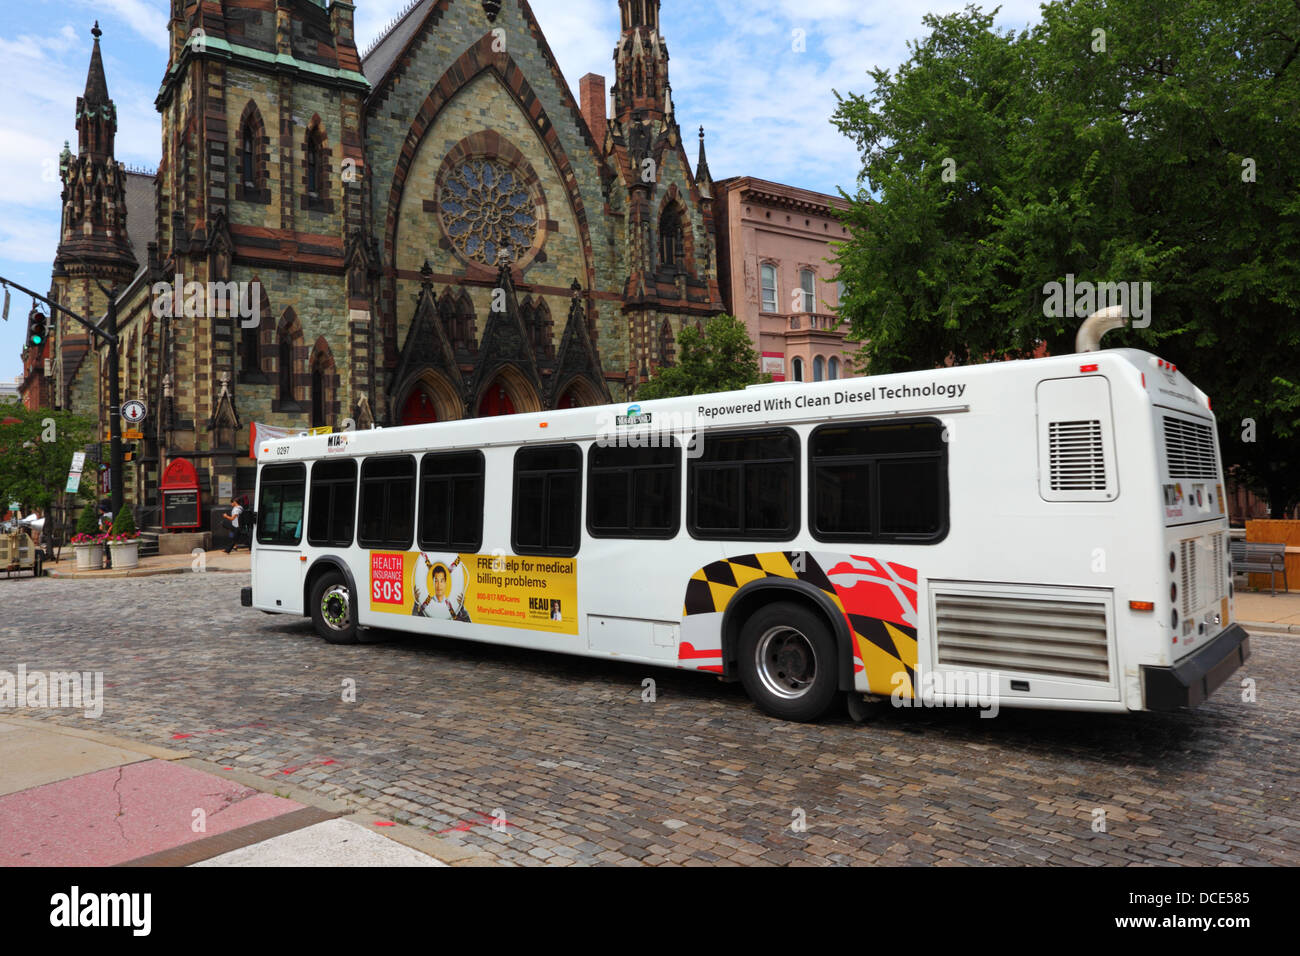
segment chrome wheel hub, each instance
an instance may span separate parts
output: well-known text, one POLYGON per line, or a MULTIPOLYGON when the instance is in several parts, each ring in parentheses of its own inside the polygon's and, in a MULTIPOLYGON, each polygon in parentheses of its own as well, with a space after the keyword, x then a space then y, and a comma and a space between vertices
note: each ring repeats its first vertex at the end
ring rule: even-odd
POLYGON ((785 626, 772 627, 762 634, 756 645, 755 652, 756 671, 765 689, 782 699, 793 700, 804 695, 813 684, 817 671, 817 656, 813 645, 801 631, 785 626))

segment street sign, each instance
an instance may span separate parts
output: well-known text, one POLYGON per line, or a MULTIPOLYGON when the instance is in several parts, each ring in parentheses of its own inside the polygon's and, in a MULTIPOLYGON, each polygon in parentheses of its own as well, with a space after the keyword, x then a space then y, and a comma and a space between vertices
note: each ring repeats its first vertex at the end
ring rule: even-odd
POLYGON ((144 402, 137 400, 128 400, 121 405, 121 415, 128 422, 132 424, 138 424, 144 420, 147 415, 147 408, 144 402))
POLYGON ((129 428, 124 430, 121 436, 123 440, 131 441, 134 440, 143 440, 143 433, 137 429, 129 428))

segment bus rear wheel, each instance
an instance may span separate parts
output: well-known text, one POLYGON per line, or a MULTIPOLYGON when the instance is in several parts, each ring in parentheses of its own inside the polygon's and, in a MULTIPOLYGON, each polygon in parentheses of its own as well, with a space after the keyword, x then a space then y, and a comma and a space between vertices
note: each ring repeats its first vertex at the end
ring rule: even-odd
POLYGON ((816 720, 832 705, 838 693, 835 640, 828 627, 817 614, 800 605, 783 602, 766 606, 754 613, 745 624, 740 637, 739 668, 742 682, 749 696, 766 713, 783 719, 802 722, 816 720))
POLYGON ((328 571, 319 578, 312 589, 311 604, 311 616, 317 633, 328 642, 334 644, 352 644, 357 642, 357 627, 353 595, 343 575, 335 571, 328 571))

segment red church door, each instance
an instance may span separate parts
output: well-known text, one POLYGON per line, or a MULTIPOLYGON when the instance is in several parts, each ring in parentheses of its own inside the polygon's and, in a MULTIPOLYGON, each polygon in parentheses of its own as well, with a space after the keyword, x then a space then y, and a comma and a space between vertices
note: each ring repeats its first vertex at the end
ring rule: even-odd
POLYGON ((428 394, 421 388, 416 387, 410 394, 403 405, 400 422, 404 425, 430 423, 438 421, 436 410, 428 394))
POLYGON ((486 391, 480 403, 479 410, 479 416, 485 417, 514 414, 516 410, 503 385, 499 381, 493 383, 486 391))

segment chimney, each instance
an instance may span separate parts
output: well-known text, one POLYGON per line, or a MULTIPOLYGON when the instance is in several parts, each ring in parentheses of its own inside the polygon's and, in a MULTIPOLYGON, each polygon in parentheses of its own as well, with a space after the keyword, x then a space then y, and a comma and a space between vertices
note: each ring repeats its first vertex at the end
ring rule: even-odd
POLYGON ((580 79, 580 97, 582 114, 598 146, 603 146, 606 137, 605 82, 604 76, 589 72, 580 79))

